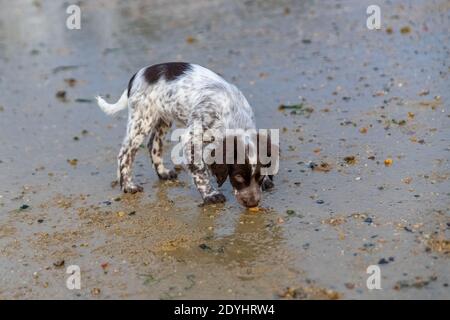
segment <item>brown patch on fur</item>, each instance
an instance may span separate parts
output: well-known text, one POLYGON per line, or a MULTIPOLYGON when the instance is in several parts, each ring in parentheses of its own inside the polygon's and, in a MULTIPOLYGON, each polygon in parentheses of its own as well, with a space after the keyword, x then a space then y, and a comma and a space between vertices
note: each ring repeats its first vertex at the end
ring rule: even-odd
POLYGON ((232 164, 234 165, 229 165, 228 170, 230 177, 230 181, 232 185, 236 190, 240 190, 244 188, 249 186, 253 177, 252 176, 252 169, 250 164, 232 164), (240 182, 235 179, 238 174, 244 178, 244 182, 240 182))
POLYGON ((210 167, 211 171, 216 178, 217 182, 219 187, 223 185, 223 183, 227 180, 228 176, 228 165, 224 164, 219 164, 213 163, 210 167))
POLYGON ((180 76, 190 69, 190 64, 183 62, 170 62, 168 63, 159 64, 148 67, 144 72, 144 76, 148 84, 152 84, 157 82, 163 75, 166 81, 172 81, 180 76))
POLYGON ((131 78, 128 85, 128 97, 130 96, 130 92, 135 78, 136 76, 136 72, 131 78))

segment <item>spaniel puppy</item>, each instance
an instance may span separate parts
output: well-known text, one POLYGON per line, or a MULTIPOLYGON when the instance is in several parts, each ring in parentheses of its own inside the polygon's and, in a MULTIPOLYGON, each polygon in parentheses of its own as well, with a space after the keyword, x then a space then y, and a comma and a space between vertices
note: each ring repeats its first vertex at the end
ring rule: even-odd
POLYGON ((115 104, 110 104, 98 96, 97 103, 105 113, 112 115, 128 106, 128 118, 127 129, 118 158, 118 180, 123 191, 133 193, 144 190, 133 181, 132 169, 135 156, 141 144, 146 143, 156 172, 160 179, 176 179, 177 173, 166 168, 163 163, 163 138, 174 122, 185 128, 181 138, 185 163, 205 204, 225 202, 225 197, 212 185, 211 176, 215 176, 220 187, 229 178, 238 202, 247 207, 257 206, 261 198, 261 189, 273 188, 272 176, 278 168, 278 155, 269 136, 256 132, 253 112, 245 97, 234 85, 230 84, 214 72, 198 65, 181 62, 169 62, 143 68, 130 78, 128 87, 115 104), (260 155, 262 149, 269 161, 261 162, 260 155), (206 148, 214 146, 208 156, 204 156, 206 148), (214 132, 213 137, 205 138, 205 132, 214 132), (270 173, 267 168, 273 169, 270 173))

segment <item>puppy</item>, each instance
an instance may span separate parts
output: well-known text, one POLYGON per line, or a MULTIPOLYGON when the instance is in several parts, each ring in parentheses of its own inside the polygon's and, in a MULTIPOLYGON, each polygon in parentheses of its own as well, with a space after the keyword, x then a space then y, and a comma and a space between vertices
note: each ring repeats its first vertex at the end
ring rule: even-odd
POLYGON ((174 122, 185 128, 181 137, 184 163, 190 173, 197 188, 205 204, 225 202, 226 198, 212 185, 211 176, 215 176, 220 187, 229 177, 236 197, 239 203, 247 207, 256 207, 261 199, 261 189, 273 188, 272 174, 262 174, 278 160, 271 159, 274 148, 269 137, 256 133, 253 111, 243 94, 234 86, 215 73, 198 65, 182 62, 169 62, 143 68, 133 75, 126 90, 115 104, 110 104, 98 96, 97 103, 105 113, 113 115, 128 106, 128 118, 127 129, 118 158, 118 180, 123 191, 133 193, 144 190, 133 181, 132 169, 135 156, 141 144, 146 143, 155 171, 160 179, 176 179, 177 173, 166 168, 163 163, 163 138, 174 122), (209 158, 214 160, 208 162, 203 152, 207 146, 215 146, 209 158), (260 161, 260 152, 264 148, 267 156, 271 157, 269 163, 260 161), (204 132, 214 132, 212 139, 205 139, 204 132), (216 157, 221 149, 223 157, 216 157), (230 136, 229 131, 238 133, 230 136), (259 147, 261 140, 263 148, 259 147))

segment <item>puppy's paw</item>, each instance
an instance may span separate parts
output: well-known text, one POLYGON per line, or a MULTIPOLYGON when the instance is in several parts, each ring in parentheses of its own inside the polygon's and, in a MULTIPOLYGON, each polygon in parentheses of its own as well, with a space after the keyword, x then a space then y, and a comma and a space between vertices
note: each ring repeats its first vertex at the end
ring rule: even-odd
POLYGON ((265 177, 261 186, 263 191, 266 191, 272 189, 274 187, 274 183, 273 182, 270 178, 266 177, 265 177))
POLYGON ((177 179, 177 173, 176 171, 172 169, 173 170, 167 170, 161 174, 158 173, 158 175, 159 179, 164 180, 173 180, 177 179))
POLYGON ((211 204, 224 203, 226 200, 225 196, 223 194, 219 193, 217 193, 210 195, 206 196, 203 200, 204 200, 204 204, 211 204))
POLYGON ((138 192, 142 192, 143 191, 143 187, 139 185, 132 184, 128 184, 123 187, 123 192, 125 193, 129 193, 133 194, 138 192))

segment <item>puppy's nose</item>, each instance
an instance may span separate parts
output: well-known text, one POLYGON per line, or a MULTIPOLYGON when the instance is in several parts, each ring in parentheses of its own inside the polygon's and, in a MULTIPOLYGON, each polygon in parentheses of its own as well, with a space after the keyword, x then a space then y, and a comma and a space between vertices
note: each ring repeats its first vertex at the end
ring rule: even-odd
POLYGON ((254 207, 258 206, 259 202, 260 199, 258 198, 253 198, 249 199, 246 199, 244 200, 244 204, 245 206, 251 208, 249 207, 254 207))

